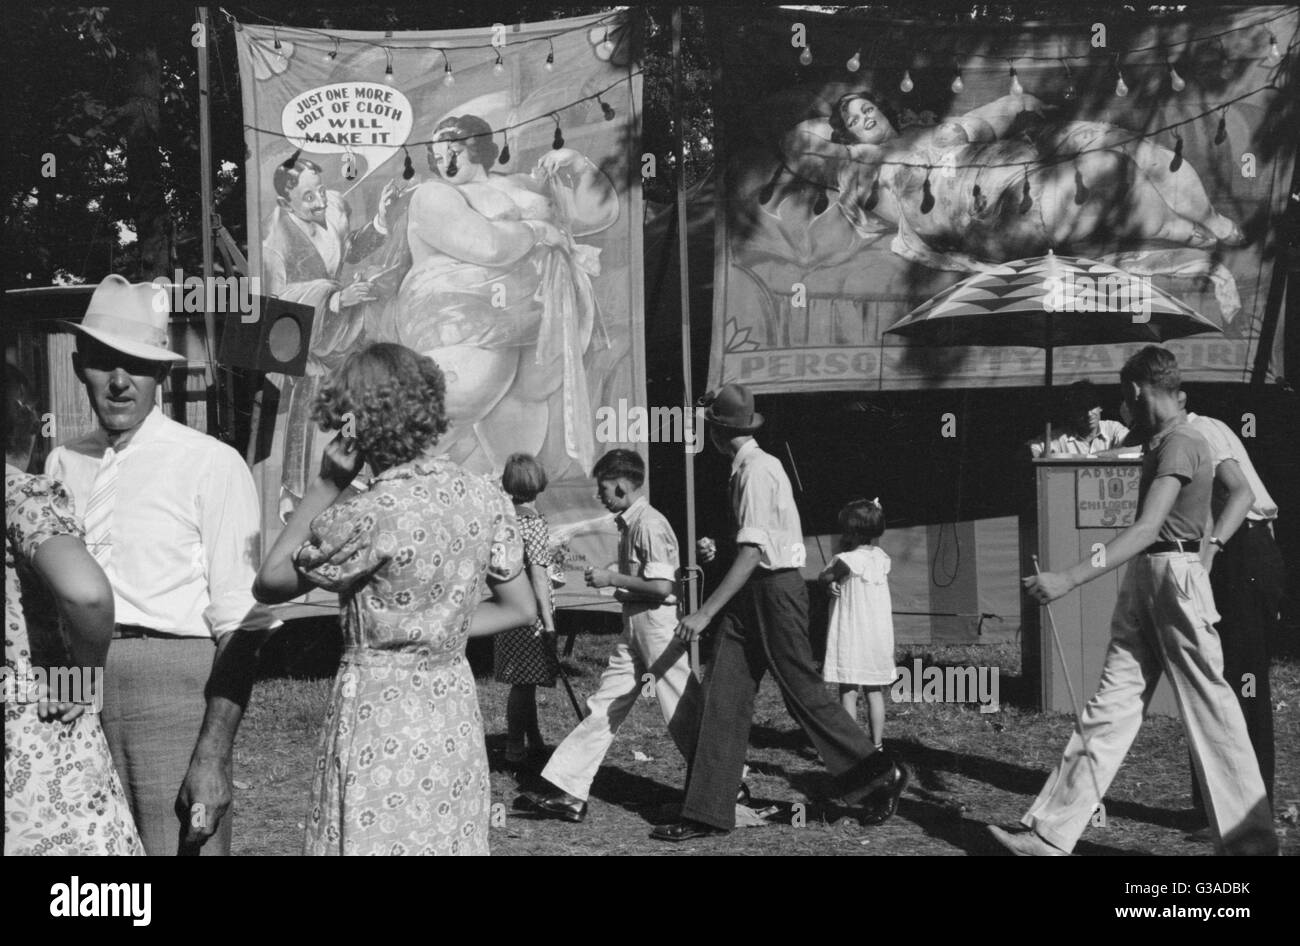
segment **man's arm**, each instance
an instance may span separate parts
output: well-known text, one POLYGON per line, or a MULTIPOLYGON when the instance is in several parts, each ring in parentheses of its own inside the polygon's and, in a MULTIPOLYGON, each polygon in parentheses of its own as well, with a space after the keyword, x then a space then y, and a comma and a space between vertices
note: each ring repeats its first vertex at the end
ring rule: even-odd
POLYGON ((260 508, 256 487, 246 466, 235 451, 226 448, 206 458, 204 473, 199 482, 196 511, 199 519, 200 548, 208 584, 209 604, 203 614, 216 640, 216 651, 205 692, 206 712, 189 766, 178 793, 176 807, 183 826, 182 836, 185 846, 201 846, 216 831, 231 802, 231 762, 234 740, 256 676, 258 651, 268 629, 277 622, 268 610, 258 604, 251 594, 260 546, 260 508), (191 808, 198 803, 205 807, 203 823, 191 819, 191 808))
POLYGON ((633 575, 625 575, 614 570, 592 568, 587 571, 587 583, 594 588, 612 587, 629 592, 639 598, 661 602, 673 594, 673 582, 666 579, 647 579, 633 575))
POLYGON ((677 629, 677 636, 686 642, 699 637, 717 615, 744 586, 760 563, 761 554, 757 545, 741 544, 735 559, 721 582, 696 612, 683 618, 677 629))
MULTIPOLYGON (((1213 524, 1210 535, 1225 543, 1235 534, 1244 521, 1254 501, 1254 494, 1238 462, 1232 459, 1224 459, 1215 467, 1215 483, 1217 487, 1227 492, 1228 498, 1213 524)), ((1206 541, 1202 547, 1202 560, 1209 570, 1212 566, 1214 555, 1220 548, 1206 541)))
POLYGON ((404 195, 401 183, 395 178, 386 183, 380 195, 379 208, 374 217, 361 227, 351 231, 351 209, 341 196, 331 190, 327 199, 337 204, 345 219, 343 246, 344 260, 349 263, 360 262, 384 244, 389 234, 389 224, 394 207, 404 195))
POLYGON ((205 691, 207 706, 201 730, 177 798, 176 809, 183 826, 182 844, 191 848, 201 847, 216 831, 221 820, 228 813, 232 798, 232 767, 233 743, 256 677, 258 652, 266 634, 262 631, 241 630, 230 631, 219 639, 211 673, 205 691), (199 803, 204 807, 202 819, 193 816, 192 808, 199 803))
POLYGON ((1028 576, 1022 580, 1027 592, 1045 603, 1055 600, 1077 587, 1126 563, 1155 541, 1183 485, 1178 476, 1166 475, 1156 478, 1148 491, 1141 517, 1105 546, 1100 556, 1091 556, 1062 572, 1046 572, 1036 576, 1028 576), (1099 557, 1101 565, 1093 564, 1099 557))

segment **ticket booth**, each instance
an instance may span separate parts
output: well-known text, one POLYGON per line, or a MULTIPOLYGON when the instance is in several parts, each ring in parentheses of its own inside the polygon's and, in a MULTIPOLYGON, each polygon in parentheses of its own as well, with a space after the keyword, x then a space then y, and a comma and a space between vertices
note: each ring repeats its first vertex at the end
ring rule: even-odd
MULTIPOLYGON (((1033 553, 1044 571, 1062 570, 1092 555, 1136 519, 1141 460, 1066 456, 1032 460, 1032 493, 1027 494, 1022 512, 1020 542, 1023 575, 1033 574, 1033 553)), ((1126 566, 1122 566, 1070 592, 1050 605, 1070 677, 1081 704, 1086 702, 1096 690, 1109 640, 1110 620, 1126 566)), ((1046 609, 1022 595, 1022 668, 1043 710, 1073 712, 1065 674, 1054 643, 1046 609)), ((1177 707, 1169 681, 1163 677, 1148 709, 1149 713, 1177 716, 1177 707)))

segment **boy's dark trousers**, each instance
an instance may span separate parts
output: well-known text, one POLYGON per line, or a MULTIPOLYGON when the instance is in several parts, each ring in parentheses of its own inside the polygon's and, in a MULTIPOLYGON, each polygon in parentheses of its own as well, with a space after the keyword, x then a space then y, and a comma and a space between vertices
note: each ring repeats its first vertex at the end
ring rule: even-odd
MULTIPOLYGON (((1222 617, 1217 626, 1222 647, 1225 679, 1236 695, 1241 708, 1269 798, 1273 797, 1274 767, 1273 711, 1269 675, 1269 638, 1276 628, 1284 580, 1284 564, 1267 522, 1246 520, 1214 560, 1210 577, 1216 607, 1222 617), (1253 677, 1253 692, 1243 692, 1247 686, 1243 679, 1248 673, 1253 677)), ((1193 809, 1204 811, 1197 780, 1193 777, 1193 809)))
POLYGON ((877 753, 865 731, 844 711, 815 669, 808 631, 808 593, 799 569, 771 571, 758 569, 729 605, 717 624, 715 652, 705 684, 704 703, 695 755, 688 774, 682 818, 729 830, 735 827, 735 801, 748 745, 754 699, 765 671, 771 670, 790 714, 810 738, 828 769, 847 793, 862 787, 868 780, 888 772, 891 764, 884 753, 877 753))

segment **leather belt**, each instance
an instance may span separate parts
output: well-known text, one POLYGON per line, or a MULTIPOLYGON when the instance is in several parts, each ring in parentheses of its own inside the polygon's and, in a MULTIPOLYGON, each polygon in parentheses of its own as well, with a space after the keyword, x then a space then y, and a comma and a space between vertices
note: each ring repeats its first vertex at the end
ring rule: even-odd
POLYGON ((1202 543, 1198 540, 1173 540, 1156 542, 1143 549, 1143 554, 1155 554, 1179 552, 1198 553, 1202 543))
POLYGON ((150 638, 166 640, 172 640, 185 639, 180 636, 137 625, 116 624, 112 635, 112 639, 133 639, 150 638))

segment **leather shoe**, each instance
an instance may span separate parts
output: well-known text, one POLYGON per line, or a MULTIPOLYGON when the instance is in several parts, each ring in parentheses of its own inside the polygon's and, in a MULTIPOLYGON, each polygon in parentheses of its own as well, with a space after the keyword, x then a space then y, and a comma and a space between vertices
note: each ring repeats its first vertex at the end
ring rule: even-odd
POLYGON ((988 830, 995 840, 1014 855, 1019 856, 1068 856, 1068 852, 1059 849, 1046 841, 1033 830, 1013 833, 994 825, 989 825, 988 830))
POLYGON ((905 764, 895 763, 886 785, 871 796, 871 802, 864 814, 859 819, 862 824, 872 826, 882 825, 896 813, 902 794, 910 779, 910 771, 905 764))
POLYGON ((843 792, 834 800, 836 804, 848 808, 860 808, 870 799, 893 787, 900 777, 900 767, 890 757, 877 753, 881 762, 886 764, 884 770, 875 775, 868 777, 857 773, 853 786, 843 792))
POLYGON ((748 806, 752 800, 751 792, 746 782, 741 781, 737 792, 736 801, 736 805, 748 806))
POLYGON ((548 793, 527 791, 521 794, 514 804, 516 808, 536 813, 548 818, 552 818, 580 824, 587 815, 588 803, 561 790, 557 789, 548 793))
POLYGON ((680 842, 716 836, 728 833, 726 830, 684 819, 674 823, 656 826, 649 835, 651 839, 674 842, 680 842))

